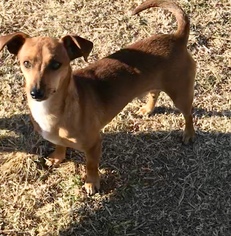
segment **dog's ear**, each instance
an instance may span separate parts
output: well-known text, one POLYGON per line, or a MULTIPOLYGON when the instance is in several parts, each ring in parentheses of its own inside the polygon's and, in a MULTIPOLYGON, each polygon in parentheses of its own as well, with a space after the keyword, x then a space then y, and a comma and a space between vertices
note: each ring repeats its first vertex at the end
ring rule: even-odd
POLYGON ((93 43, 90 41, 78 36, 74 36, 68 35, 62 38, 62 39, 64 46, 66 49, 70 60, 74 60, 76 58, 83 56, 85 61, 87 61, 87 57, 88 57, 93 47, 93 43))
POLYGON ((17 55, 20 49, 24 43, 27 37, 28 38, 29 36, 27 34, 20 32, 16 33, 10 34, 3 36, 1 36, 0 39, 0 52, 6 45, 7 47, 9 52, 15 55, 17 55))

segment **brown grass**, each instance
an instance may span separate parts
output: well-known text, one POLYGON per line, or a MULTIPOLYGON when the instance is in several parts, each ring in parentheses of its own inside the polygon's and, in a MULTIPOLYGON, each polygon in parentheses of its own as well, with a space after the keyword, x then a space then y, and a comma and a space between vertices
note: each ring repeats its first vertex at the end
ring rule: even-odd
MULTIPOLYGON (((227 236, 231 234, 231 115, 230 75, 231 63, 230 17, 231 7, 229 1, 199 0, 179 1, 180 4, 191 18, 191 31, 188 47, 197 63, 197 74, 195 86, 194 117, 197 136, 194 144, 187 146, 182 145, 181 140, 183 120, 166 95, 162 94, 153 116, 141 118, 135 113, 144 101, 137 99, 127 106, 103 131, 103 153, 100 169, 102 176, 102 193, 89 198, 82 190, 82 174, 84 170, 84 156, 75 150, 68 150, 68 160, 59 168, 51 170, 43 167, 43 158, 53 149, 51 145, 34 132, 29 120, 27 107, 23 87, 23 79, 16 60, 5 50, 1 53, 0 80, 0 235, 88 235, 190 235, 227 236)), ((151 10, 134 17, 129 12, 142 1, 138 0, 130 1, 120 0, 116 1, 96 0, 89 1, 81 0, 77 1, 47 0, 32 1, 26 0, 10 0, 0 2, 0 34, 3 35, 11 32, 22 31, 32 35, 45 35, 60 37, 66 34, 75 33, 94 41, 94 49, 90 58, 90 63, 132 42, 158 32, 172 32, 176 24, 171 15, 161 10, 151 10)), ((73 67, 78 68, 86 65, 81 58, 73 63, 73 67)))

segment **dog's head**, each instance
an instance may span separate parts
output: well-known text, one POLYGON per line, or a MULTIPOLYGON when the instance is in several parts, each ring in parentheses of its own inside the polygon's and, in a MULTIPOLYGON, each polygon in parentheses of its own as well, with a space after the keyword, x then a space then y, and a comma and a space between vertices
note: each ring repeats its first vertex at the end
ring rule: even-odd
POLYGON ((60 39, 56 39, 48 37, 29 37, 28 35, 19 32, 0 37, 0 52, 6 45, 9 52, 17 56, 20 62, 20 66, 26 81, 26 89, 27 95, 38 101, 44 100, 48 98, 58 90, 61 85, 63 80, 69 76, 71 72, 70 61, 82 56, 86 60, 93 47, 93 43, 81 37, 68 35, 60 39))

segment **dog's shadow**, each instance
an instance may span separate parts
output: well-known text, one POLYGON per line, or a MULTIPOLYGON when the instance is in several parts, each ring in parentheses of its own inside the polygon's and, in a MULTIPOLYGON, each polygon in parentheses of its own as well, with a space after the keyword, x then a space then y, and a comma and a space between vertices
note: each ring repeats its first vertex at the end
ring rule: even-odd
POLYGON ((12 152, 16 151, 29 153, 32 154, 38 153, 39 152, 35 150, 36 146, 38 146, 42 144, 47 146, 47 142, 46 142, 34 131, 29 115, 25 114, 21 114, 23 115, 13 115, 12 117, 8 118, 0 118, 0 129, 1 133, 0 140, 0 152, 12 152))
MULTIPOLYGON (((231 133, 197 131, 196 140, 193 144, 185 146, 181 142, 181 131, 170 131, 162 131, 147 133, 128 133, 124 132, 103 134, 103 153, 100 168, 105 171, 102 180, 102 188, 105 193, 113 193, 107 198, 103 198, 100 208, 91 209, 92 201, 87 199, 83 209, 78 207, 74 212, 69 227, 60 230, 59 235, 144 235, 172 235, 172 232, 179 232, 186 235, 194 235, 203 234, 205 227, 208 231, 208 235, 223 230, 223 235, 227 235, 229 218, 227 214, 228 200, 231 191, 230 158, 231 133), (84 212, 84 216, 79 221, 79 216, 84 212), (219 213, 219 218, 215 217, 219 213)), ((41 153, 45 156, 44 149, 51 150, 52 146, 34 132, 28 115, 14 115, 13 117, 0 119, 0 128, 5 134, 0 137, 0 153, 19 151, 29 153, 41 153), (38 149, 42 146, 42 150, 38 149)), ((194 116, 198 117, 223 116, 230 118, 230 112, 207 112, 201 109, 194 109, 194 116)), ((178 111, 157 107, 155 113, 174 113, 178 111)))
MULTIPOLYGON (((33 128, 28 114, 24 114, 22 115, 14 115, 9 118, 0 118, 0 131, 5 130, 0 137, 0 152, 9 152, 18 151, 30 153, 34 154, 39 152, 40 154, 41 152, 40 150, 36 150, 39 146, 44 145, 46 150, 48 149, 48 153, 52 149, 52 145, 48 144, 50 143, 45 141, 36 133, 33 128)), ((207 111, 204 109, 198 108, 194 108, 193 112, 194 118, 209 117, 216 116, 220 117, 224 117, 231 118, 231 110, 217 111, 207 111)), ((176 109, 167 107, 160 106, 155 108, 153 113, 150 115, 152 116, 156 114, 177 114, 181 113, 176 109)))
MULTIPOLYGON (((215 116, 220 117, 224 117, 231 118, 231 110, 215 111, 207 111, 206 109, 198 108, 193 108, 193 116, 197 118, 206 117, 211 117, 215 116)), ((156 107, 151 115, 160 114, 180 114, 180 111, 174 108, 169 107, 159 106, 160 107, 156 107)))
POLYGON ((91 208, 91 201, 86 201, 83 207, 78 208, 72 216, 73 220, 68 228, 59 231, 59 236, 76 235, 172 235, 172 232, 181 232, 175 235, 203 235, 205 227, 209 236, 214 232, 223 232, 223 235, 228 235, 230 219, 226 208, 230 209, 229 198, 231 190, 230 159, 230 153, 231 133, 211 132, 197 132, 196 142, 188 146, 181 144, 181 131, 172 132, 162 132, 133 134, 124 132, 103 134, 103 157, 101 163, 101 169, 108 170, 102 181, 102 187, 107 193, 112 192, 111 197, 103 198, 98 208, 91 208), (77 219, 84 211, 84 216, 82 220, 77 219))

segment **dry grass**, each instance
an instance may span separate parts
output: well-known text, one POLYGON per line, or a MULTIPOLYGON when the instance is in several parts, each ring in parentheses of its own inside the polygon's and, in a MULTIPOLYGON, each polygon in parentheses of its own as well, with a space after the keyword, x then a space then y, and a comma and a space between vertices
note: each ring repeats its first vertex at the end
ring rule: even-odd
MULTIPOLYGON (((153 116, 141 118, 135 114, 142 101, 136 100, 127 106, 103 131, 103 154, 100 170, 102 174, 102 185, 103 193, 88 198, 81 189, 84 160, 82 154, 69 149, 68 159, 60 168, 52 170, 45 169, 42 164, 42 160, 52 149, 51 145, 33 132, 29 119, 25 96, 23 90, 23 79, 17 63, 5 49, 1 55, 0 81, 0 235, 98 235, 190 235, 227 236, 231 234, 231 128, 230 117, 231 97, 230 93, 231 83, 230 75, 231 63, 230 17, 231 7, 229 1, 181 0, 179 2, 191 18, 191 32, 188 47, 197 63, 198 70, 195 87, 194 115, 197 138, 193 145, 185 146, 181 144, 181 131, 183 124, 182 116, 176 111, 168 97, 162 94, 153 116)), ((76 33, 93 41, 95 46, 89 61, 92 62, 132 42, 156 32, 171 32, 176 24, 171 15, 160 10, 151 10, 134 17, 130 16, 130 10, 139 4, 140 0, 127 1, 85 0, 74 1, 50 0, 31 1, 27 0, 4 1, 0 2, 0 35, 20 30, 31 35, 47 35, 59 37, 72 33, 76 33)), ((78 68, 87 65, 80 59, 73 62, 73 67, 78 68)))

